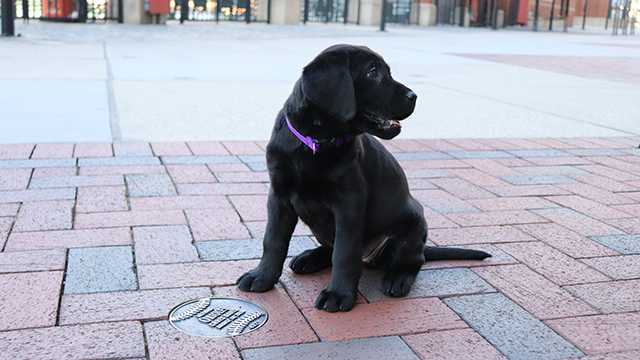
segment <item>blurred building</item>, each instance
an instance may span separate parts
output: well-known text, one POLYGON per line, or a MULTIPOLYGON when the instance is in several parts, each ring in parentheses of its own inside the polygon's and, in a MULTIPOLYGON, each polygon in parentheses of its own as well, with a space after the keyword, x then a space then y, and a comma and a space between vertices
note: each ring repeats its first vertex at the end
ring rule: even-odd
POLYGON ((461 26, 490 27, 517 26, 533 28, 536 23, 538 29, 558 29, 575 26, 603 27, 608 20, 617 15, 632 24, 639 18, 640 0, 16 0, 16 17, 35 18, 60 21, 99 21, 119 19, 127 23, 140 23, 163 22, 167 20, 179 20, 183 15, 190 21, 226 21, 265 22, 277 24, 294 24, 312 22, 329 22, 379 26, 384 16, 385 23, 427 26, 442 24, 461 26), (165 9, 160 17, 155 9, 165 9), (188 6, 188 11, 181 11, 183 6, 188 6))

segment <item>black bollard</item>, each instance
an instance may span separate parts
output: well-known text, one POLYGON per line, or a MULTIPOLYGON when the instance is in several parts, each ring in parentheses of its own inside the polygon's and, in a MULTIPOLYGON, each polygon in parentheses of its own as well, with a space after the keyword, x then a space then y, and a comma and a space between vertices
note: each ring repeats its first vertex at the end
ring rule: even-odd
POLYGON ((387 4, 386 0, 382 0, 381 18, 380 25, 380 31, 385 31, 386 24, 386 20, 387 4))
POLYGON ((14 0, 2 0, 2 9, 1 13, 2 27, 1 32, 2 36, 15 36, 15 15, 14 0))
POLYGON ((189 16, 189 5, 188 0, 181 0, 180 5, 180 24, 183 24, 185 20, 186 21, 187 21, 189 16))

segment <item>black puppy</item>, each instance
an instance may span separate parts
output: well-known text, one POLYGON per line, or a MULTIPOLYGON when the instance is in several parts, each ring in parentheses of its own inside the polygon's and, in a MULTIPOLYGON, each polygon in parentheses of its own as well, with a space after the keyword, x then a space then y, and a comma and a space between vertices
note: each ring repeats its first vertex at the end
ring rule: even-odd
POLYGON ((364 46, 336 45, 325 50, 303 69, 303 73, 277 117, 266 154, 271 184, 268 200, 268 220, 263 245, 263 255, 258 267, 246 273, 238 279, 239 288, 246 291, 261 292, 271 289, 280 277, 293 231, 299 218, 309 226, 321 246, 297 255, 290 263, 291 270, 299 274, 308 274, 332 266, 331 281, 316 299, 316 307, 329 311, 348 311, 353 307, 364 260, 369 265, 384 270, 383 290, 388 296, 401 297, 407 294, 425 260, 454 259, 483 259, 491 255, 480 251, 461 249, 425 247, 427 227, 421 204, 410 195, 404 172, 392 155, 372 135, 389 140, 400 133, 400 121, 412 114, 417 98, 415 93, 391 77, 390 69, 381 56, 364 46))

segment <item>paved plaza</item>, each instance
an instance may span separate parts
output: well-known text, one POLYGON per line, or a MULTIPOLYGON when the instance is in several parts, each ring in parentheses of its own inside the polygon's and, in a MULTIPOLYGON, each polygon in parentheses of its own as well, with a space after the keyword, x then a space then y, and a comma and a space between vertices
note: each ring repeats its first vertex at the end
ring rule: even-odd
POLYGON ((402 136, 410 138, 631 136, 640 134, 640 107, 634 106, 640 97, 640 36, 612 36, 608 33, 535 33, 523 30, 393 27, 383 34, 374 28, 331 24, 314 24, 295 26, 195 23, 180 26, 174 23, 167 26, 134 26, 114 24, 95 24, 23 23, 18 21, 17 30, 23 37, 0 41, 0 106, 4 122, 0 125, 0 143, 119 141, 260 140, 268 138, 275 115, 290 92, 304 65, 323 49, 336 42, 368 45, 386 57, 396 78, 411 87, 419 96, 414 118, 406 122, 402 136))
MULTIPOLYGON (((391 299, 381 295, 380 273, 367 270, 360 284, 359 304, 350 312, 330 314, 313 308, 313 301, 328 280, 329 272, 300 276, 286 269, 276 289, 262 294, 241 293, 233 285, 237 277, 257 264, 265 225, 268 182, 264 160, 264 142, 143 142, 0 145, 0 359, 218 359, 286 359, 639 359, 640 350, 640 137, 604 138, 579 138, 400 140, 386 142, 407 173, 412 193, 423 204, 430 227, 429 243, 439 246, 462 246, 489 251, 494 257, 484 261, 426 263, 407 299, 391 299), (183 301, 210 295, 250 299, 270 312, 266 326, 250 334, 216 340, 185 335, 172 328, 166 320, 170 309, 183 301)), ((316 244, 307 227, 299 224, 291 243, 290 256, 316 244)))

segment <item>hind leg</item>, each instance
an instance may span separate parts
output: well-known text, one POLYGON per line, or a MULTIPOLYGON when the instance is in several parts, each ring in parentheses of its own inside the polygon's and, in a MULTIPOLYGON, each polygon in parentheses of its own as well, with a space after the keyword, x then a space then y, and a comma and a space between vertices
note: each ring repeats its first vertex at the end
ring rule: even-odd
POLYGON ((384 270, 384 274, 382 288, 384 294, 393 297, 404 297, 409 293, 417 275, 425 261, 424 252, 424 245, 426 238, 426 224, 423 219, 418 219, 414 223, 404 234, 396 235, 390 239, 381 255, 380 262, 384 270))
POLYGON ((331 266, 332 249, 327 246, 321 246, 314 249, 307 250, 294 257, 291 261, 289 265, 293 272, 299 274, 308 274, 320 271, 331 266))

